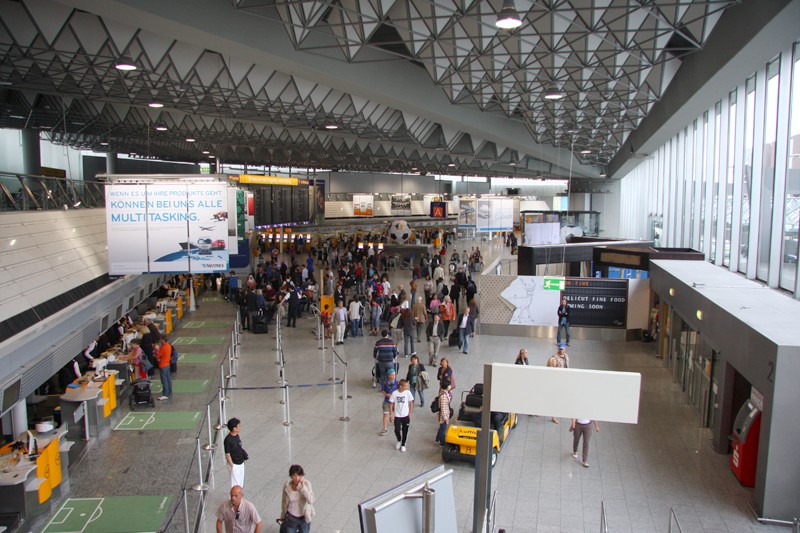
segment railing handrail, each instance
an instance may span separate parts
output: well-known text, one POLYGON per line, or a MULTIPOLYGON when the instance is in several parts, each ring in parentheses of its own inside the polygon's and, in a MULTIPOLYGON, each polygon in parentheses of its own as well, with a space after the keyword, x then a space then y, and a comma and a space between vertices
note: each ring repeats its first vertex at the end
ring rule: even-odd
POLYGON ((103 183, 72 178, 0 171, 0 210, 17 211, 46 210, 103 207, 105 198, 103 183), (17 182, 18 188, 9 182, 17 182))
POLYGON ((673 520, 677 527, 677 532, 682 533, 682 529, 679 522, 677 515, 675 512, 674 507, 670 506, 670 515, 669 522, 668 533, 672 533, 673 529, 673 520))

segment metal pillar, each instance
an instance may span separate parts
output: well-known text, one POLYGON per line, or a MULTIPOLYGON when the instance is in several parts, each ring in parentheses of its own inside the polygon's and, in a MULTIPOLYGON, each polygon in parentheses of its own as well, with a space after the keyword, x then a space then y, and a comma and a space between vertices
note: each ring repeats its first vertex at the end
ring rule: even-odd
POLYGON ((23 165, 22 169, 24 174, 41 175, 42 171, 41 166, 40 138, 38 129, 23 129, 21 132, 21 137, 23 165))
POLYGON ((487 513, 490 506, 491 468, 492 441, 491 422, 491 390, 492 368, 491 364, 484 364, 484 387, 481 429, 478 430, 476 456, 473 513, 473 524, 472 529, 473 533, 483 533, 487 531, 487 513))
POLYGON ((110 152, 106 154, 106 174, 118 174, 118 157, 116 152, 110 152))

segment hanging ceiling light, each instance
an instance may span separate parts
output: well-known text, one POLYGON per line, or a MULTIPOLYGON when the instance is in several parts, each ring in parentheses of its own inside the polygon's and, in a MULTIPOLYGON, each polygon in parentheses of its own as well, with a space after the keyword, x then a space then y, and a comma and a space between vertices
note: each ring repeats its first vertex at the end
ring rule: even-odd
POLYGON ((163 108, 164 106, 164 104, 159 102, 154 102, 156 101, 148 103, 148 106, 151 108, 163 108))
POLYGON ((169 128, 165 125, 166 124, 160 123, 156 125, 155 128, 158 131, 167 131, 168 129, 169 128))
POLYGON ((565 98, 566 94, 555 86, 550 86, 543 95, 543 98, 547 100, 559 100, 565 98))
POLYGON ((129 56, 122 56, 114 63, 114 67, 119 70, 126 71, 132 71, 137 69, 137 66, 129 56))
POLYGON ((328 123, 326 124, 325 124, 324 128, 328 130, 335 130, 339 128, 340 127, 336 124, 332 123, 328 123))
POLYGON ((502 6, 495 24, 499 29, 511 30, 517 28, 522 25, 522 21, 517 11, 513 0, 503 0, 502 6))

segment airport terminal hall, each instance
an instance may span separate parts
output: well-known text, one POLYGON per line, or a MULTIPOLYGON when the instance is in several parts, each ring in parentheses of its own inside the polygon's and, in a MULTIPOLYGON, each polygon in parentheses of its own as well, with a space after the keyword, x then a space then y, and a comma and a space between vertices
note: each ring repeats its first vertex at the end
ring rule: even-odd
POLYGON ((800 0, 0 0, 0 533, 800 533, 800 76, 800 0))

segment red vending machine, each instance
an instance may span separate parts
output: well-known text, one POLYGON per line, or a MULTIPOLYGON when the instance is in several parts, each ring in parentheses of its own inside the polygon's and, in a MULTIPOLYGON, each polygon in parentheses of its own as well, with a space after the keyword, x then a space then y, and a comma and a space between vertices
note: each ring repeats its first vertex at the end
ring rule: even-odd
POLYGON ((733 451, 731 457, 731 469, 744 487, 751 487, 755 486, 756 469, 758 454, 760 430, 761 412, 751 400, 747 400, 738 413, 734 425, 734 432, 731 438, 733 451))

